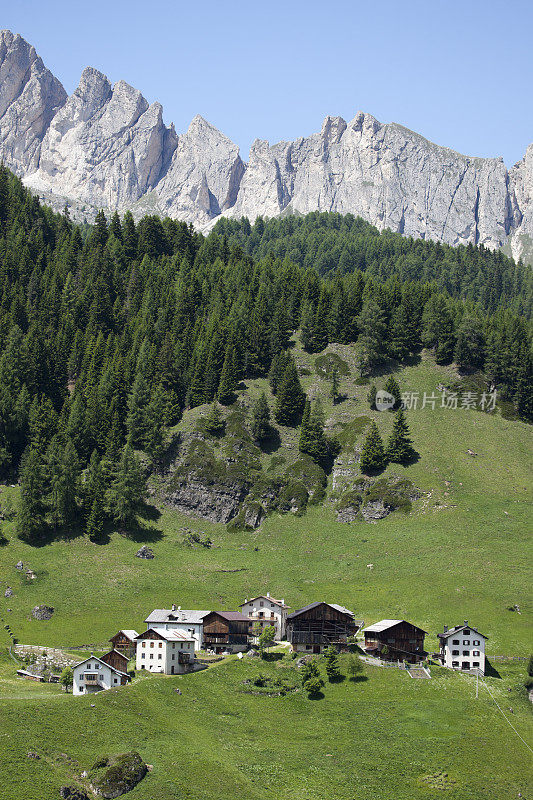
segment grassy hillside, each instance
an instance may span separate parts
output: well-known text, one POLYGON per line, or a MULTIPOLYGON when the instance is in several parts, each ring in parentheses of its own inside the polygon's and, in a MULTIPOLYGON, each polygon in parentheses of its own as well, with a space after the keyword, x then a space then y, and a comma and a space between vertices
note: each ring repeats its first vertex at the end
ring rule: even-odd
MULTIPOLYGON (((468 620, 489 636, 488 655, 528 655, 531 644, 531 426, 492 414, 435 407, 406 412, 420 460, 406 468, 391 464, 384 474, 408 476, 423 493, 410 515, 395 513, 376 524, 337 522, 333 502, 309 507, 305 516, 272 515, 255 532, 238 532, 161 507, 135 541, 115 533, 101 546, 81 537, 33 548, 15 538, 11 522, 2 526, 6 541, 0 549, 1 586, 11 585, 15 596, 2 600, 2 616, 21 642, 49 645, 102 644, 121 627, 142 629, 145 616, 155 607, 234 608, 253 592, 269 590, 296 608, 315 599, 342 603, 368 624, 383 617, 405 617, 429 631, 428 650, 435 650, 442 625, 468 620), (182 541, 183 527, 210 535, 213 548, 185 546, 182 541), (31 621, 31 608, 40 602, 55 606, 50 622, 31 621), (141 539, 154 549, 153 561, 134 558, 141 539), (37 573, 32 582, 14 567, 19 558, 37 573), (518 604, 521 614, 508 610, 518 604)), ((260 665, 229 659, 200 674, 180 678, 142 677, 129 687, 90 698, 65 697, 54 687, 23 683, 14 679, 15 665, 6 655, 0 663, 0 713, 12 735, 0 738, 0 755, 7 777, 0 786, 0 799, 51 800, 71 773, 89 766, 100 755, 137 748, 154 769, 130 797, 207 800, 233 797, 329 800, 435 798, 445 786, 447 796, 459 800, 514 797, 528 785, 529 753, 502 718, 484 688, 476 702, 472 679, 436 668, 432 681, 416 681, 400 671, 367 667, 367 681, 326 685, 323 700, 311 701, 299 690, 278 698, 247 694, 244 680, 261 670, 298 681, 289 658, 260 665), (42 756, 38 761, 26 758, 32 749, 42 756), (179 684, 183 696, 172 693, 179 684)), ((316 358, 294 349, 305 390, 323 401, 330 432, 339 434, 345 446, 339 460, 348 465, 363 436, 357 432, 373 417, 384 436, 392 429, 392 414, 370 411, 366 393, 350 363, 350 349, 332 346, 350 369, 340 388, 346 399, 334 408, 328 398, 329 383, 315 371, 316 358)), ((531 742, 530 711, 524 687, 524 662, 493 662, 501 676, 486 679, 522 736, 531 742)), ((453 377, 451 367, 439 367, 424 353, 420 362, 395 373, 403 391, 433 392, 439 383, 453 377)), ((279 449, 263 455, 263 469, 297 459, 295 430, 282 429, 279 449)), ((191 431, 205 406, 186 413, 179 427, 191 431)), ((268 387, 266 381, 249 381, 246 402, 268 387)), ((2 498, 18 490, 5 487, 2 498)))

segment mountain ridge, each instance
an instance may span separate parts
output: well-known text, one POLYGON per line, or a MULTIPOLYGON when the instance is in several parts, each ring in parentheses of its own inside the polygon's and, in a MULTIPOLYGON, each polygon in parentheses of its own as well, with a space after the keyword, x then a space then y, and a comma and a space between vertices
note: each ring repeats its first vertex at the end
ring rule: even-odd
POLYGON ((334 211, 359 215, 382 231, 385 227, 406 235, 456 244, 482 244, 492 249, 503 247, 515 257, 530 258, 533 253, 533 144, 528 147, 522 160, 507 170, 501 158, 470 157, 436 144, 397 123, 382 123, 370 114, 359 112, 348 122, 338 116, 326 116, 319 133, 273 144, 258 138, 252 144, 247 164, 241 158, 238 146, 201 116, 196 114, 185 133, 177 134, 173 125, 164 125, 161 103, 149 103, 138 90, 121 80, 112 85, 102 71, 87 66, 75 91, 70 96, 22 36, 3 30, 0 37, 0 158, 46 201, 58 208, 68 203, 74 216, 91 219, 99 208, 142 213, 152 212, 190 222, 199 230, 209 230, 221 216, 257 218, 313 211, 334 211))

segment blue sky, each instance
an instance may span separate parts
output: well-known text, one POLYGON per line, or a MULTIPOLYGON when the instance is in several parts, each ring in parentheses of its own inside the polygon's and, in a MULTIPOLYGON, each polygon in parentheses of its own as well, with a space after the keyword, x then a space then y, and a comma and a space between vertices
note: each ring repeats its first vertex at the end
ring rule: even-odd
POLYGON ((417 0, 366 2, 351 0, 241 2, 230 0, 191 2, 181 0, 65 2, 61 0, 0 2, 0 25, 26 37, 70 93, 75 89, 84 66, 98 67, 113 82, 121 78, 140 89, 149 101, 161 101, 166 123, 173 122, 180 133, 198 112, 240 145, 244 158, 254 137, 273 142, 309 134, 319 130, 327 113, 350 119, 361 109, 384 121, 399 122, 434 141, 473 156, 503 156, 508 167, 520 159, 533 139, 532 62, 533 3, 522 0, 462 0, 417 0))

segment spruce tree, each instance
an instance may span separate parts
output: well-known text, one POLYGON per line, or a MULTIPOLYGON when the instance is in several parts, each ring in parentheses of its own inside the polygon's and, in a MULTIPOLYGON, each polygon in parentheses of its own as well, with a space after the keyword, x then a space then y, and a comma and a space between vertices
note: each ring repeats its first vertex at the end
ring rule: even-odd
POLYGON ((260 443, 270 435, 270 411, 264 391, 254 403, 252 407, 252 422, 251 429, 253 438, 260 443))
POLYGON ((376 424, 373 420, 369 432, 365 440, 361 453, 360 466, 363 473, 370 474, 380 472, 387 465, 387 460, 383 442, 376 424))
POLYGON ((272 394, 276 395, 282 382, 284 373, 288 362, 290 359, 290 355, 284 351, 280 351, 273 357, 269 373, 269 383, 272 394))
POLYGON ((94 498, 84 531, 91 541, 96 542, 102 538, 102 532, 105 520, 104 506, 103 501, 103 496, 98 496, 94 498))
POLYGON ((331 646, 325 650, 326 668, 326 673, 329 681, 333 682, 339 679, 341 675, 339 665, 338 655, 337 650, 331 646))
POLYGON ((205 428, 206 432, 214 436, 220 436, 224 433, 225 425, 220 409, 216 401, 212 405, 208 416, 205 422, 205 428))
POLYGON ((334 366, 331 373, 331 381, 330 396, 334 406, 337 402, 339 397, 339 389, 340 381, 338 368, 334 366))
POLYGON ((329 452, 328 442, 324 435, 324 422, 323 413, 318 401, 312 409, 309 400, 306 399, 300 432, 299 447, 299 451, 312 457, 317 463, 321 464, 327 459, 329 452))
POLYGON ((291 357, 286 367, 281 385, 277 394, 274 415, 277 422, 283 425, 292 426, 297 424, 303 411, 305 403, 305 395, 300 383, 296 366, 291 357))
POLYGON ((386 382, 385 386, 385 390, 394 397, 395 401, 393 408, 398 409, 401 404, 401 391, 399 385, 393 376, 391 375, 386 382))
POLYGON ((414 454, 414 450, 412 446, 412 441, 409 437, 409 428, 405 416, 404 411, 400 408, 396 414, 393 425, 393 429, 387 445, 386 454, 389 461, 401 464, 407 464, 412 458, 414 454))
POLYGON ((17 516, 16 528, 18 537, 25 541, 34 542, 42 539, 46 531, 45 516, 46 508, 43 502, 45 494, 46 483, 41 454, 36 448, 30 447, 24 452, 20 470, 20 498, 17 516))
POLYGON ((231 344, 226 349, 217 394, 217 399, 224 405, 229 405, 235 400, 235 393, 238 383, 238 378, 236 372, 236 362, 237 358, 235 345, 231 344))
POLYGON ((107 493, 107 501, 110 512, 117 524, 124 528, 130 528, 135 524, 136 514, 143 504, 147 492, 145 479, 139 461, 128 444, 123 451, 115 479, 107 493))

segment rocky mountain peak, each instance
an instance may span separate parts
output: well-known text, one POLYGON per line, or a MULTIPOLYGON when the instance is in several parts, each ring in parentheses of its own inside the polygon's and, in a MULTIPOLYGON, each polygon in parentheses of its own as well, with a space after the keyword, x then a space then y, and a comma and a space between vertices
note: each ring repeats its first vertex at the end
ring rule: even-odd
POLYGON ((149 104, 140 92, 121 79, 113 87, 103 73, 91 67, 84 69, 76 91, 68 98, 60 83, 46 68, 32 46, 17 34, 0 31, 0 158, 50 203, 60 208, 68 199, 74 215, 93 217, 99 208, 167 214, 206 230, 222 215, 241 217, 274 216, 281 213, 305 213, 318 210, 357 214, 381 229, 386 227, 407 235, 458 244, 475 243, 494 248, 506 245, 515 256, 533 254, 533 144, 520 162, 508 171, 500 158, 472 158, 436 144, 396 123, 384 123, 360 110, 348 124, 341 116, 326 116, 319 133, 290 142, 253 141, 248 164, 242 163, 237 146, 201 115, 194 116, 186 132, 178 136, 172 125, 165 127, 160 103, 149 104))

